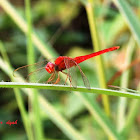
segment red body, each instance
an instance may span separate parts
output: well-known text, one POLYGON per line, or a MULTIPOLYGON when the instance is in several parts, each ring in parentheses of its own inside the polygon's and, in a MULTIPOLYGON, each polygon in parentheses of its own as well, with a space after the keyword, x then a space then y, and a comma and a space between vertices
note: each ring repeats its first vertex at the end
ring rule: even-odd
POLYGON ((119 49, 119 46, 115 46, 115 47, 108 48, 97 52, 92 53, 87 55, 75 57, 76 58, 72 58, 65 56, 60 56, 55 60, 55 64, 50 62, 48 63, 47 64, 45 68, 48 73, 52 73, 56 70, 57 71, 61 71, 66 69, 66 63, 64 62, 67 58, 69 61, 69 66, 68 66, 69 68, 75 66, 77 62, 77 64, 78 64, 86 60, 91 58, 102 54, 110 51, 115 51, 113 50, 119 49))

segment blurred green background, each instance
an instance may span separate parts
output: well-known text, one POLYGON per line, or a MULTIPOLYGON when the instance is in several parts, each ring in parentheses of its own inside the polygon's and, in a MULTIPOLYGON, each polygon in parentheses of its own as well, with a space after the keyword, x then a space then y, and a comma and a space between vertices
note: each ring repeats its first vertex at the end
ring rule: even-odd
MULTIPOLYGON (((90 33, 91 29, 89 26, 89 21, 87 14, 86 8, 91 5, 96 23, 96 29, 98 33, 100 49, 103 49, 114 46, 121 46, 118 51, 110 52, 103 55, 104 74, 106 79, 106 84, 117 71, 124 69, 133 61, 137 59, 136 63, 126 75, 121 76, 115 80, 112 84, 127 88, 139 89, 140 67, 139 60, 140 50, 138 46, 140 46, 140 37, 136 30, 139 23, 133 24, 133 16, 129 18, 125 15, 125 11, 129 13, 128 7, 125 7, 119 0, 115 3, 110 0, 89 1, 87 0, 31 0, 31 11, 33 30, 47 49, 49 45, 46 56, 39 50, 42 48, 35 43, 34 48, 35 62, 38 62, 41 58, 45 59, 48 55, 48 59, 54 58, 58 55, 74 57, 87 54, 94 52, 94 45, 95 45, 90 33), (51 55, 54 53, 53 57, 51 55)), ((82 103, 84 102, 72 92, 59 91, 39 90, 39 94, 43 95, 44 99, 49 101, 49 102, 62 117, 66 118, 69 124, 72 125, 85 140, 105 140, 110 138, 104 129, 93 116, 89 113, 87 107, 82 103)), ((13 68, 14 69, 24 65, 28 64, 27 59, 28 59, 27 52, 27 39, 21 28, 9 15, 8 10, 0 3, 0 40, 1 42, 0 46, 1 55, 0 59, 6 63, 3 54, 7 55, 13 68)), ((113 134, 124 136, 124 139, 136 140, 140 140, 140 119, 139 104, 138 100, 134 100, 128 99, 124 100, 114 97, 109 97, 110 110, 110 114, 108 118, 113 126, 113 134), (129 124, 129 131, 125 127, 129 124), (132 104, 134 108, 132 110, 132 104)), ((0 90, 0 121, 4 122, 0 126, 0 140, 25 140, 30 138, 27 135, 15 96, 13 90, 4 88, 0 90), (14 121, 18 119, 18 124, 10 126, 5 124, 8 120, 14 121)), ((59 139, 63 140, 74 139, 81 140, 73 137, 71 137, 59 127, 59 124, 53 122, 47 112, 40 108, 40 115, 42 126, 41 124, 44 139, 52 140, 59 139)), ((100 78, 98 77, 97 70, 98 64, 93 58, 80 64, 80 66, 89 80, 91 87, 96 87, 105 88, 100 86, 100 78)), ((9 0, 8 2, 26 22, 25 5, 25 0, 9 0)), ((139 22, 140 12, 140 2, 137 0, 125 0, 138 20, 139 22)), ((102 112, 106 117, 102 101, 102 97, 89 94, 89 97, 99 105, 102 112)), ((6 72, 6 68, 4 66, 0 70, 0 81, 5 81, 10 82, 11 80, 6 72)), ((24 103, 25 110, 30 112, 28 98, 21 90, 22 99, 24 103)), ((78 86, 84 86, 79 72, 77 72, 78 78, 78 86)), ((31 129, 35 138, 35 133, 32 124, 31 129)), ((64 123, 64 128, 67 128, 64 123)), ((36 138, 37 139, 43 139, 43 138, 36 138)))

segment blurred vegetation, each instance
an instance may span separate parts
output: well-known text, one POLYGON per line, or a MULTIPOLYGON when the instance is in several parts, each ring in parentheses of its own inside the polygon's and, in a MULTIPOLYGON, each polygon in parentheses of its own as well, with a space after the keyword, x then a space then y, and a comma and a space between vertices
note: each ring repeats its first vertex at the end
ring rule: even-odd
MULTIPOLYGON (((91 5, 96 23, 96 27, 98 34, 100 46, 100 49, 103 49, 114 46, 121 46, 119 50, 103 55, 104 73, 106 80, 106 84, 117 71, 124 70, 122 75, 116 79, 112 84, 125 88, 139 89, 140 67, 139 61, 140 49, 140 37, 138 32, 140 29, 137 28, 140 23, 134 24, 134 27, 131 26, 133 22, 138 21, 139 23, 140 11, 140 2, 135 0, 125 0, 134 13, 135 17, 127 17, 124 13, 129 9, 120 6, 121 4, 120 0, 116 2, 108 0, 101 0, 97 1, 87 0, 37 0, 35 1, 31 0, 31 11, 33 31, 44 44, 48 54, 44 55, 33 41, 34 46, 35 60, 37 63, 41 59, 49 59, 54 53, 54 59, 58 55, 64 55, 72 57, 88 54, 93 52, 94 44, 92 48, 92 38, 90 32, 89 21, 87 15, 86 6, 88 9, 88 4, 91 5), (126 68, 130 63, 137 59, 139 60, 127 71, 126 68)), ((103 110, 105 106, 103 105, 102 100, 103 97, 95 95, 88 94, 88 96, 84 97, 86 93, 82 93, 78 96, 72 92, 51 90, 38 90, 39 94, 43 95, 43 98, 50 103, 58 114, 65 118, 75 131, 69 131, 63 122, 55 121, 55 117, 59 117, 52 114, 41 106, 40 110, 41 120, 43 131, 44 139, 53 140, 57 139, 66 140, 70 139, 81 140, 79 139, 91 140, 95 139, 100 140, 111 139, 111 137, 118 139, 123 136, 126 139, 131 139, 140 140, 139 130, 140 132, 140 121, 139 100, 129 99, 125 98, 109 97, 110 111, 110 115, 106 114, 103 110), (106 117, 102 119, 109 127, 106 132, 105 128, 97 117, 86 105, 81 98, 91 98, 87 100, 93 101, 92 107, 97 104, 97 109, 99 112, 100 117, 106 117), (108 130, 112 128, 112 133, 108 130)), ((16 68, 28 64, 27 59, 27 38, 17 23, 13 20, 0 2, 0 53, 1 51, 0 63, 2 59, 6 65, 7 61, 14 68, 16 68), (9 60, 6 60, 6 55, 9 60)), ((3 88, 1 88, 0 101, 0 119, 3 123, 0 127, 0 140, 14 140, 19 139, 24 140, 29 139, 25 125, 23 121, 24 119, 19 110, 17 95, 15 99, 14 90, 3 88), (18 120, 18 124, 11 126, 4 124, 9 120, 13 121, 18 120)), ((80 64, 80 66, 90 82, 91 87, 97 87, 104 88, 100 86, 100 80, 97 73, 98 62, 97 64, 94 59, 90 59, 80 64)), ((21 0, 7 0, 9 4, 11 4, 19 15, 23 17, 26 22, 25 5, 25 1, 21 0)), ((0 81, 5 81, 9 82, 13 80, 7 73, 5 67, 0 69, 0 81)), ((19 91, 26 111, 29 112, 29 107, 28 96, 22 93, 25 91, 19 91)), ((83 82, 79 72, 78 74, 78 85, 83 86, 83 82)), ((33 130, 33 136, 36 135, 33 130)))

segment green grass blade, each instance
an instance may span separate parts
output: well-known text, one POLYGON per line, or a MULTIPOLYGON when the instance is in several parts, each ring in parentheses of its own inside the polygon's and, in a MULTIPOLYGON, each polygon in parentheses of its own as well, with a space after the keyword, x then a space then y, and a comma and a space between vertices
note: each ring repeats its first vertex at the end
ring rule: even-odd
MULTIPOLYGON (((33 132, 31 126, 31 121, 30 121, 27 113, 25 107, 21 92, 20 91, 19 89, 14 89, 14 92, 16 99, 21 115, 25 129, 25 130, 27 134, 27 136, 29 140, 33 140, 33 132)), ((3 43, 0 41, 0 51, 6 63, 7 63, 8 67, 10 67, 10 63, 9 58, 4 47, 3 43)), ((12 82, 13 81, 14 81, 12 74, 10 77, 12 82)))
MULTIPOLYGON (((118 116, 117 122, 118 130, 120 131, 122 130, 125 124, 126 116, 127 99, 128 98, 119 98, 118 105, 118 114, 117 112, 118 116)), ((125 61, 124 65, 128 66, 129 65, 130 65, 133 54, 135 48, 135 44, 134 39, 131 38, 127 45, 127 47, 125 61)), ((123 88, 127 88, 129 83, 130 70, 126 70, 125 73, 124 71, 121 77, 121 87, 123 88)), ((125 91, 124 89, 121 90, 125 91)))
POLYGON ((96 102, 96 100, 90 97, 89 94, 85 93, 76 92, 76 93, 84 103, 84 104, 94 118, 100 125, 109 137, 110 139, 117 140, 121 140, 122 138, 116 130, 115 128, 110 121, 106 116, 104 112, 103 113, 99 106, 96 102))
POLYGON ((133 125, 134 125, 134 122, 136 118, 136 116, 139 112, 139 108, 140 102, 139 100, 133 99, 130 103, 130 107, 128 112, 124 126, 121 132, 121 134, 125 136, 126 138, 128 136, 131 130, 133 125))
MULTIPOLYGON (((43 136, 43 131, 41 121, 39 105, 38 96, 38 91, 35 89, 31 89, 33 90, 33 94, 30 96, 29 97, 28 104, 29 102, 29 115, 32 119, 32 115, 34 117, 33 121, 33 125, 35 133, 35 138, 38 139, 44 139, 43 136)), ((30 0, 25 0, 25 10, 27 21, 27 30, 28 28, 26 36, 27 38, 27 57, 28 63, 29 65, 35 63, 35 53, 33 44, 32 39, 32 19, 30 5, 30 0)), ((29 73, 35 70, 35 68, 33 68, 29 67, 28 70, 29 73)), ((29 78, 29 80, 33 78, 34 80, 35 75, 31 75, 29 78)))
POLYGON ((127 23, 130 28, 130 29, 133 34, 139 45, 140 47, 140 23, 138 19, 132 10, 132 8, 131 8, 126 0, 113 0, 115 4, 116 4, 119 9, 121 13, 124 17, 125 18, 127 23))
MULTIPOLYGON (((94 12, 93 5, 91 4, 95 3, 90 0, 89 1, 89 3, 88 1, 86 5, 85 3, 85 7, 87 14, 90 30, 92 41, 92 45, 95 51, 96 52, 100 50, 101 50, 101 48, 97 29, 96 24, 96 22, 94 12)), ((97 71, 98 80, 99 80, 100 87, 105 88, 107 88, 106 85, 105 70, 102 56, 100 56, 102 55, 98 56, 94 59, 96 59, 97 68, 96 72, 97 71)), ((104 108, 107 115, 110 116, 110 109, 108 96, 104 95, 102 96, 104 108)))
POLYGON ((33 130, 32 132, 31 122, 29 118, 25 108, 24 105, 21 93, 19 89, 15 88, 14 87, 14 91, 17 102, 21 115, 25 128, 27 135, 27 136, 29 140, 33 140, 33 130))
POLYGON ((114 90, 108 89, 95 88, 91 88, 90 90, 84 87, 81 87, 73 88, 69 86, 59 85, 44 84, 36 83, 29 83, 13 82, 0 82, 0 87, 5 88, 28 88, 43 89, 54 90, 69 91, 74 91, 83 92, 97 94, 101 94, 110 95, 124 97, 132 98, 136 99, 140 99, 140 95, 136 93, 127 92, 114 90))
MULTIPOLYGON (((139 107, 140 103, 139 100, 137 100, 133 99, 130 103, 130 107, 126 118, 126 122, 121 132, 121 134, 127 137, 128 136, 130 131, 131 131, 132 127, 134 124, 134 122, 138 113, 139 113, 139 107)), ((139 83, 138 89, 140 89, 140 85, 139 83)))
POLYGON ((61 129, 70 139, 75 140, 84 140, 84 139, 86 140, 86 138, 85 138, 76 130, 69 124, 71 123, 68 123, 66 119, 59 114, 55 109, 48 101, 43 99, 44 98, 40 96, 39 99, 39 100, 41 104, 41 108, 43 108, 46 113, 53 122, 60 128, 61 128, 61 129))

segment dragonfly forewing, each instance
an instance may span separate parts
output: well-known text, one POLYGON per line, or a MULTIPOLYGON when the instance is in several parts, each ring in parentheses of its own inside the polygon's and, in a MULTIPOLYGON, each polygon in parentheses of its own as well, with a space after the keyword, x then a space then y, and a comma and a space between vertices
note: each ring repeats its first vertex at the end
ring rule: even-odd
POLYGON ((87 78, 80 67, 75 61, 74 59, 70 58, 65 58, 64 60, 66 67, 68 71, 68 74, 70 82, 72 85, 72 86, 76 88, 77 86, 77 71, 76 73, 77 69, 76 71, 77 67, 80 72, 82 77, 82 79, 86 88, 90 89, 90 85, 88 79, 87 78))
POLYGON ((18 78, 19 74, 26 79, 27 82, 39 82, 42 80, 40 79, 46 77, 43 75, 47 75, 47 73, 45 69, 45 65, 49 62, 46 60, 44 61, 43 61, 29 65, 26 65, 18 68, 14 70, 13 75, 15 78, 18 78), (31 77, 33 78, 30 78, 31 77))

